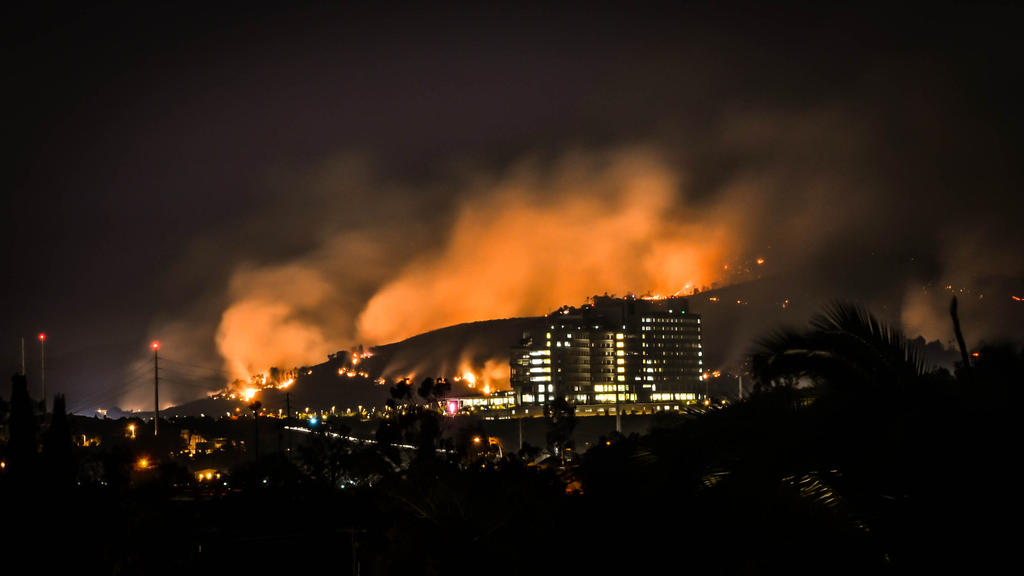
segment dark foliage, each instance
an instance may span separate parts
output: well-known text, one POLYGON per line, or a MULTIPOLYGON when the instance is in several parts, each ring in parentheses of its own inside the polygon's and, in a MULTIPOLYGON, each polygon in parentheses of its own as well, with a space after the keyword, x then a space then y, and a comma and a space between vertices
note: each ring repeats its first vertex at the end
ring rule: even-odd
POLYGON ((570 403, 564 396, 559 396, 545 406, 545 416, 548 421, 548 430, 546 436, 549 450, 556 456, 564 461, 566 457, 566 451, 573 448, 572 433, 576 426, 575 405, 570 403))
POLYGON ((42 462, 43 478, 51 492, 66 492, 72 489, 75 483, 77 474, 77 465, 72 450, 72 444, 71 432, 66 412, 66 403, 64 395, 56 395, 54 402, 53 411, 50 424, 43 437, 42 462))
POLYGON ((10 413, 8 422, 7 463, 6 477, 17 486, 29 486, 34 482, 37 472, 38 425, 33 409, 33 403, 27 392, 27 382, 24 375, 15 374, 12 378, 10 413))
MULTIPOLYGON (((499 574, 692 572, 755 574, 985 572, 1013 556, 1012 532, 1002 527, 1021 511, 1013 457, 1019 452, 1015 409, 1024 383, 1024 350, 1004 345, 981 346, 954 372, 927 369, 916 346, 857 306, 836 304, 804 330, 781 331, 763 341, 752 362, 758 390, 743 401, 695 415, 659 414, 645 434, 609 434, 578 459, 549 458, 535 466, 541 450, 525 445, 518 455, 491 450, 483 420, 452 432, 432 402, 444 395, 443 381, 422 382, 417 392, 429 405, 414 405, 408 381, 395 386, 392 408, 376 429, 377 444, 358 443, 334 418, 320 424, 291 452, 244 454, 219 483, 198 484, 181 464, 165 456, 182 448, 173 423, 161 424, 161 436, 109 442, 103 449, 77 458, 60 396, 38 452, 38 421, 22 381, 14 380, 2 497, 7 504, 37 493, 42 484, 23 481, 44 476, 70 496, 48 498, 35 515, 12 517, 8 525, 25 534, 47 534, 50 547, 68 552, 63 558, 88 557, 105 572, 126 574, 236 571, 244 559, 259 558, 259 572, 295 570, 295 558, 349 574, 499 574), (148 453, 155 464, 140 471, 137 458, 148 453), (68 483, 77 464, 79 484, 68 483)), ((576 420, 571 403, 554 401, 549 408, 548 443, 562 455, 570 448, 576 420)), ((205 435, 251 437, 251 422, 192 422, 205 435)))

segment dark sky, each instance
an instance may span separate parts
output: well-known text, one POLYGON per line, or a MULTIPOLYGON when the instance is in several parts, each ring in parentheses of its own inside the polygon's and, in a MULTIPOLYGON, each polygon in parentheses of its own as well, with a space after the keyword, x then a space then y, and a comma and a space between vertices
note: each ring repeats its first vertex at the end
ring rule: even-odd
MULTIPOLYGON (((809 10, 728 4, 665 7, 655 3, 498 9, 428 8, 393 13, 372 6, 279 8, 240 3, 212 8, 201 3, 87 3, 83 8, 4 8, 9 152, 3 220, 6 274, 0 359, 9 372, 19 369, 19 337, 27 337, 29 363, 38 362, 37 332, 48 331, 47 372, 50 390, 68 393, 73 410, 133 403, 152 337, 168 341, 168 357, 232 373, 260 368, 238 350, 287 349, 280 341, 241 341, 265 329, 299 346, 268 362, 304 363, 357 342, 402 337, 446 322, 544 312, 592 293, 654 290, 691 276, 663 273, 693 244, 698 268, 770 254, 770 264, 824 294, 839 290, 871 302, 880 294, 899 294, 892 320, 929 337, 941 337, 921 286, 1021 286, 1020 138, 1018 9, 1011 3, 953 3, 894 11, 888 4, 809 10), (578 254, 609 254, 605 243, 625 228, 647 230, 619 243, 645 264, 603 266, 578 254), (579 271, 557 259, 510 255, 519 240, 540 251, 564 247, 579 271), (410 311, 399 319, 382 319, 378 310, 412 298, 437 314, 410 311), (547 218, 565 233, 522 223, 547 218), (578 275, 594 281, 551 281, 552 275, 578 275), (633 216, 627 207, 649 197, 651 204, 633 216), (611 215, 601 220, 583 207, 596 205, 611 215), (506 259, 484 271, 478 263, 506 259), (628 286, 604 278, 632 277, 628 286)), ((200 393, 183 387, 168 392, 169 402, 200 393)))

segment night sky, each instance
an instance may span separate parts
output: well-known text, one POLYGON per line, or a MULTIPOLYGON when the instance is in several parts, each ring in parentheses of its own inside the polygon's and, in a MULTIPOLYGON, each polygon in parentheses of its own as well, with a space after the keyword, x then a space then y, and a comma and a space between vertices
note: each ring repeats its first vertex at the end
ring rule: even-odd
MULTIPOLYGON (((427 7, 396 13, 372 7, 259 8, 243 3, 212 8, 200 3, 94 3, 69 11, 53 8, 4 8, 8 152, 3 214, 5 276, 0 360, 10 374, 20 367, 19 341, 25 336, 31 378, 38 362, 38 332, 47 331, 47 384, 80 413, 102 406, 142 407, 151 392, 139 386, 153 339, 160 339, 169 358, 220 370, 225 380, 277 365, 317 364, 327 353, 358 344, 381 344, 456 322, 548 312, 596 293, 663 293, 730 282, 726 267, 765 257, 765 270, 824 296, 843 295, 886 304, 888 318, 912 334, 946 341, 947 283, 974 303, 1024 296, 1020 180, 1019 8, 1008 2, 947 4, 897 11, 884 4, 811 11, 739 4, 666 8, 660 4, 518 8, 514 11, 427 7)), ((965 319, 969 339, 1021 336, 1019 330, 965 319)), ((168 403, 198 397, 203 390, 169 387, 168 403)))

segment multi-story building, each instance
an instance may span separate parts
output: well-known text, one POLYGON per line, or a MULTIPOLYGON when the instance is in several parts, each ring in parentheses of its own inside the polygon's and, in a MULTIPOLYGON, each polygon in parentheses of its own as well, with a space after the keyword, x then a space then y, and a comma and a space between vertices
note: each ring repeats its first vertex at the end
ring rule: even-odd
POLYGON ((686 298, 651 298, 595 296, 592 302, 578 308, 565 306, 547 316, 542 330, 524 334, 519 346, 512 348, 510 380, 519 405, 542 404, 560 395, 578 404, 679 401, 696 400, 702 373, 701 322, 699 315, 688 312, 686 298))

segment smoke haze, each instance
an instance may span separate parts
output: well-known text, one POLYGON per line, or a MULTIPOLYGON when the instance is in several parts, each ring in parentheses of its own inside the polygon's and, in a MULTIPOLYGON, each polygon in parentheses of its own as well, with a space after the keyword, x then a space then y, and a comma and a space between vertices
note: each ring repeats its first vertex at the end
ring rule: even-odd
MULTIPOLYGON (((47 385, 95 408, 119 397, 126 407, 146 406, 150 340, 161 340, 169 375, 160 397, 177 402, 269 368, 317 364, 338 349, 389 342, 458 322, 537 314, 602 293, 665 294, 768 277, 793 304, 788 320, 800 325, 803 311, 835 297, 854 298, 914 334, 949 342, 948 297, 958 295, 967 342, 1019 337, 1024 277, 1020 144, 1023 95, 1013 82, 1021 8, 1007 4, 930 4, 926 9, 863 5, 833 9, 645 3, 630 7, 523 6, 521 10, 462 9, 396 13, 371 6, 204 7, 196 11, 101 3, 71 12, 40 5, 10 16, 11 96, 12 183, 3 212, 9 257, 2 359, 12 371, 20 369, 19 338, 47 330, 47 385)), ((727 358, 739 358, 756 333, 732 334, 727 358)))
MULTIPOLYGON (((681 294, 751 278, 734 272, 758 258, 766 258, 756 275, 790 275, 793 292, 815 302, 844 296, 864 301, 914 336, 949 341, 948 290, 925 288, 940 279, 960 287, 976 285, 986 271, 1002 265, 1008 275, 1024 273, 1003 243, 980 226, 952 239, 946 233, 982 211, 957 205, 957 197, 931 197, 927 206, 906 206, 908 192, 886 180, 878 153, 887 131, 861 117, 857 107, 835 101, 810 110, 761 109, 727 113, 699 144, 661 143, 531 154, 498 167, 462 166, 418 183, 391 181, 351 161, 336 163, 361 175, 352 179, 336 168, 319 177, 316 194, 331 197, 332 178, 344 181, 341 206, 365 211, 339 230, 325 218, 309 252, 272 265, 240 267, 231 277, 230 300, 217 332, 217 345, 230 373, 241 378, 270 366, 317 364, 335 349, 393 342, 448 325, 487 319, 544 314, 563 304, 578 304, 594 293, 681 294), (400 198, 418 198, 414 209, 395 207, 400 198), (720 160, 711 170, 698 162, 709 153, 720 160)), ((999 334, 978 319, 964 322, 981 339, 999 334)))

